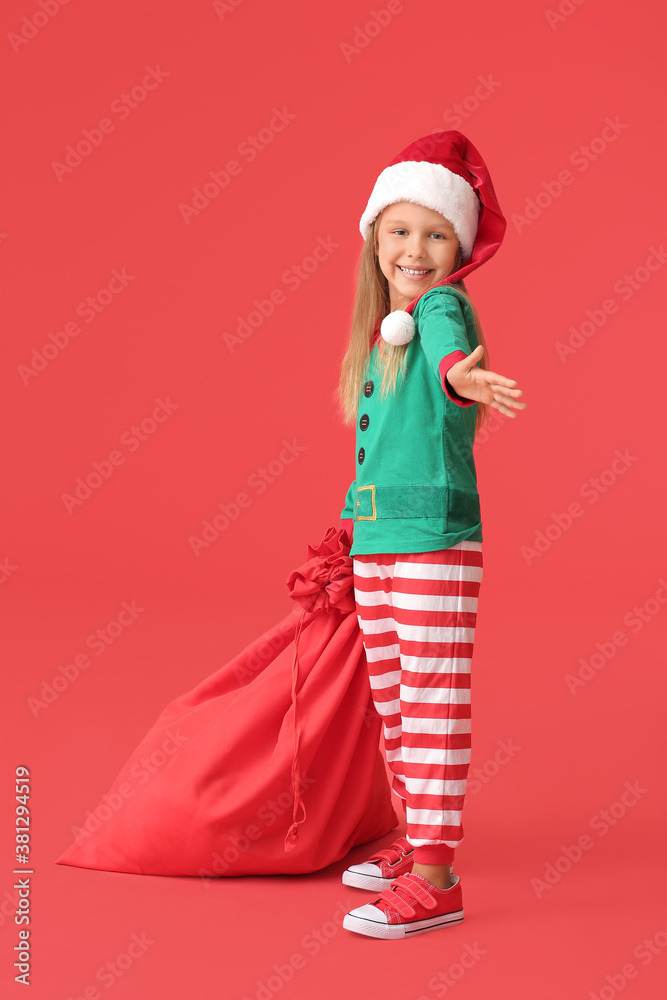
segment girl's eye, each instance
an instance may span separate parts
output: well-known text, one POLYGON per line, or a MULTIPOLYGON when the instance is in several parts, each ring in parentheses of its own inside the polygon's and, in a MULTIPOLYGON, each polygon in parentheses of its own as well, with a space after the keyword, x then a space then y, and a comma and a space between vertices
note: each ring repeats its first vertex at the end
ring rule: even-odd
MULTIPOLYGON (((445 235, 437 232, 429 235, 434 235, 439 237, 443 239, 446 239, 445 235)), ((403 229, 401 229, 393 231, 393 234, 399 234, 407 232, 407 231, 403 229)))

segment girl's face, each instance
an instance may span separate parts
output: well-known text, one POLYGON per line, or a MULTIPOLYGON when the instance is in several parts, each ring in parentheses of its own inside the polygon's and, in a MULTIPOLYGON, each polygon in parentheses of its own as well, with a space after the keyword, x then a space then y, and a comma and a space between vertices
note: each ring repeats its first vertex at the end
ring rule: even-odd
POLYGON ((439 282, 453 272, 459 245, 459 241, 450 222, 437 212, 420 205, 407 202, 399 202, 386 207, 379 216, 377 231, 377 253, 379 265, 388 282, 391 310, 402 309, 423 292, 439 282))

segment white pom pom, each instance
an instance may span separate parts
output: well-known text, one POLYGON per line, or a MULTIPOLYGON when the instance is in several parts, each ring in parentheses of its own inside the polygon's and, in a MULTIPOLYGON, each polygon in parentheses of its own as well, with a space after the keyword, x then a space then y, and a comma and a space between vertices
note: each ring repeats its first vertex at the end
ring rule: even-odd
POLYGON ((382 321, 380 331, 384 340, 390 344, 396 346, 407 344, 413 339, 415 330, 415 323, 412 315, 402 310, 394 310, 387 315, 382 321))

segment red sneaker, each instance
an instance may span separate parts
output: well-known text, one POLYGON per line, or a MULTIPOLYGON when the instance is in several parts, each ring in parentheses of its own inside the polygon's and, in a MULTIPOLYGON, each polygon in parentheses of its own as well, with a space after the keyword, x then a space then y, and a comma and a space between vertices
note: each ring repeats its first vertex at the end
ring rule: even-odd
POLYGON ((414 849, 405 837, 400 837, 388 847, 378 851, 369 858, 367 862, 351 866, 343 872, 342 879, 344 884, 365 889, 380 891, 388 889, 396 878, 411 871, 414 858, 414 849))
POLYGON ((375 900, 351 911, 344 916, 343 927, 351 931, 379 938, 403 938, 461 922, 464 916, 460 876, 452 875, 452 885, 448 890, 439 889, 419 874, 411 873, 399 877, 375 900))

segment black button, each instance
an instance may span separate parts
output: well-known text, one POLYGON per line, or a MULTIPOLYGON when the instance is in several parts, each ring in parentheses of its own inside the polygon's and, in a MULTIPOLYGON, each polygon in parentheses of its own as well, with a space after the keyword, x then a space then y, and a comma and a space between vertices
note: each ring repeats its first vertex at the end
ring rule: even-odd
POLYGON ((361 430, 366 430, 369 425, 369 418, 367 414, 363 414, 361 418, 359 424, 361 430))
POLYGON ((372 380, 368 380, 364 385, 364 394, 366 397, 370 397, 374 390, 374 384, 372 380))
POLYGON ((358 457, 358 461, 360 465, 364 463, 363 462, 365 457, 365 451, 363 447, 359 449, 358 457))

